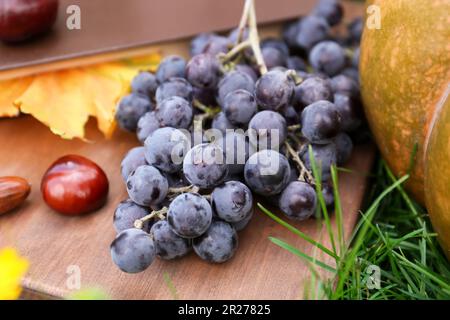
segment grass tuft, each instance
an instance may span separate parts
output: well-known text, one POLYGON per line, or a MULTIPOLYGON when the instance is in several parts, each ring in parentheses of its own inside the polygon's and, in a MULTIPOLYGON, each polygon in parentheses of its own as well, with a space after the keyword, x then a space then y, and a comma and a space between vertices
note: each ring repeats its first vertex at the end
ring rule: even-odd
MULTIPOLYGON (((440 248, 425 210, 421 207, 405 192, 403 185, 409 175, 397 179, 383 160, 379 160, 375 170, 373 186, 369 193, 360 219, 347 245, 343 238, 343 213, 339 197, 337 168, 332 168, 332 177, 335 193, 335 209, 337 232, 332 231, 329 212, 325 206, 320 183, 316 184, 320 212, 331 240, 332 248, 327 248, 278 217, 259 204, 258 205, 263 212, 290 231, 312 244, 315 248, 333 258, 336 264, 331 265, 305 253, 280 239, 269 237, 270 241, 304 260, 311 271, 311 282, 306 286, 305 299, 329 299, 338 300, 347 299, 368 300, 407 299, 450 299, 450 265, 440 248), (332 272, 333 277, 325 279, 320 277, 320 269, 332 272)), ((320 181, 319 171, 313 160, 311 164, 316 181, 320 181)))

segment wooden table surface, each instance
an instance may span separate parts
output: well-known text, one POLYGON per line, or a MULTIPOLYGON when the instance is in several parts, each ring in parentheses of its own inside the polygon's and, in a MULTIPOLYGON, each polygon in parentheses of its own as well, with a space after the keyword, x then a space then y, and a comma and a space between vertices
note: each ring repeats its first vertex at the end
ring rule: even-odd
MULTIPOLYGON (((158 260, 142 274, 131 275, 120 272, 112 262, 109 253, 109 246, 115 235, 112 223, 114 209, 119 202, 126 198, 126 191, 121 179, 119 168, 121 160, 127 151, 138 143, 133 135, 117 131, 112 140, 104 140, 95 129, 93 121, 87 127, 92 143, 63 140, 52 134, 46 127, 29 117, 24 116, 19 119, 0 120, 0 176, 18 175, 30 180, 33 191, 24 206, 9 214, 0 217, 0 247, 13 246, 30 261, 30 269, 24 280, 24 287, 56 297, 64 296, 70 291, 70 272, 80 268, 82 288, 101 287, 114 299, 173 299, 174 293, 167 281, 168 276, 180 299, 297 299, 303 297, 303 289, 310 276, 307 266, 302 260, 268 241, 269 236, 278 237, 310 254, 316 254, 309 244, 292 234, 265 215, 258 212, 247 229, 239 234, 239 249, 233 260, 221 265, 211 265, 202 261, 192 253, 181 260, 168 262, 158 260), (39 186, 41 177, 52 161, 63 155, 72 153, 81 154, 97 162, 106 172, 110 181, 110 193, 107 205, 98 212, 82 217, 70 218, 58 215, 46 206, 41 197, 39 186)), ((358 218, 358 213, 366 186, 365 174, 371 169, 374 153, 373 146, 363 146, 357 148, 348 166, 357 173, 340 175, 340 187, 344 212, 345 233, 347 238, 358 218)), ((323 239, 324 244, 328 243, 325 228, 319 226, 316 221, 312 220, 303 223, 294 223, 299 228, 316 239, 323 239)), ((330 258, 319 256, 324 261, 331 262, 330 258)))
MULTIPOLYGON (((306 242, 294 235, 260 212, 255 215, 248 228, 239 234, 239 249, 233 260, 221 265, 211 265, 202 261, 192 253, 183 259, 169 262, 157 260, 151 267, 141 274, 131 275, 120 272, 110 259, 109 246, 115 235, 112 223, 113 212, 118 203, 126 198, 126 191, 121 178, 119 169, 122 158, 130 148, 139 144, 133 135, 117 131, 112 140, 104 140, 91 120, 87 131, 92 142, 86 143, 78 140, 68 141, 55 136, 46 127, 30 117, 24 116, 18 119, 0 119, 0 176, 13 175, 22 176, 32 183, 32 191, 24 206, 0 218, 0 247, 13 246, 30 261, 30 268, 22 284, 30 291, 42 293, 42 297, 62 297, 71 292, 72 270, 80 270, 81 288, 100 287, 113 299, 172 299, 176 297, 182 299, 302 299, 305 285, 310 278, 310 273, 306 264, 294 255, 276 246, 268 240, 269 235, 280 238, 309 254, 314 255, 326 262, 333 263, 330 258, 322 255, 306 242), (98 212, 82 217, 68 218, 57 214, 48 208, 42 200, 39 188, 41 177, 50 164, 60 156, 73 153, 83 155, 97 162, 106 172, 110 181, 110 190, 108 204, 98 212)), ((342 173, 339 177, 342 204, 344 211, 345 236, 347 240, 359 216, 358 212, 367 186, 365 173, 369 172, 372 166, 375 152, 372 145, 357 147, 348 166, 355 173, 342 173)), ((313 220, 293 224, 302 231, 329 246, 325 228, 313 220)), ((176 53, 186 54, 187 46, 185 42, 163 46, 162 54, 176 53)), ((346 2, 347 18, 361 14, 362 7, 346 2)), ((262 33, 267 36, 278 32, 279 28, 270 28, 262 33)))

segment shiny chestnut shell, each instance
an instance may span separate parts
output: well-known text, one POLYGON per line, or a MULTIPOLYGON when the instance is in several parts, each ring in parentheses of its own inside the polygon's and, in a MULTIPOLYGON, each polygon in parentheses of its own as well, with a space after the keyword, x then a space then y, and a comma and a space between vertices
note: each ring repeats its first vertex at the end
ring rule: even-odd
POLYGON ((62 214, 72 216, 84 214, 94 211, 102 207, 106 203, 109 187, 109 183, 106 175, 102 169, 94 162, 84 157, 77 155, 67 155, 60 158, 53 163, 43 176, 41 184, 41 190, 44 200, 49 207, 62 214))
POLYGON ((26 40, 47 31, 52 27, 56 20, 58 12, 59 0, 0 0, 0 40, 8 42, 18 42, 26 40))

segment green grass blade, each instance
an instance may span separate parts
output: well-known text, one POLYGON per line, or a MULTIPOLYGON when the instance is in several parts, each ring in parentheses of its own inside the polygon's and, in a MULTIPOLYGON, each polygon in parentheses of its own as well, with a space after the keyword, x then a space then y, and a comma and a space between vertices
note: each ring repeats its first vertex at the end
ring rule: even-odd
POLYGON ((284 249, 309 262, 318 266, 326 270, 331 272, 336 273, 336 269, 323 262, 320 261, 302 252, 296 248, 285 242, 279 239, 273 237, 269 237, 270 241, 284 249))
POLYGON ((307 235, 294 227, 277 216, 271 212, 259 203, 257 205, 260 210, 278 223, 293 233, 297 235, 303 239, 304 240, 310 243, 322 251, 335 259, 338 259, 338 256, 329 249, 324 246, 320 243, 316 241, 312 238, 307 235))

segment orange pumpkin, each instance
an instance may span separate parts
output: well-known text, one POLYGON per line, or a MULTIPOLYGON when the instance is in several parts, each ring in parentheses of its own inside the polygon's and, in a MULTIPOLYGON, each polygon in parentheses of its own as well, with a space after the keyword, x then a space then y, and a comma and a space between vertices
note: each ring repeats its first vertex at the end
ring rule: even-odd
POLYGON ((361 77, 361 89, 367 117, 376 141, 382 154, 397 177, 412 172, 407 187, 419 202, 426 205, 445 252, 450 259, 450 105, 447 99, 450 81, 450 2, 446 0, 370 0, 367 4, 378 6, 381 20, 381 29, 365 28, 361 45, 360 73, 361 77))

